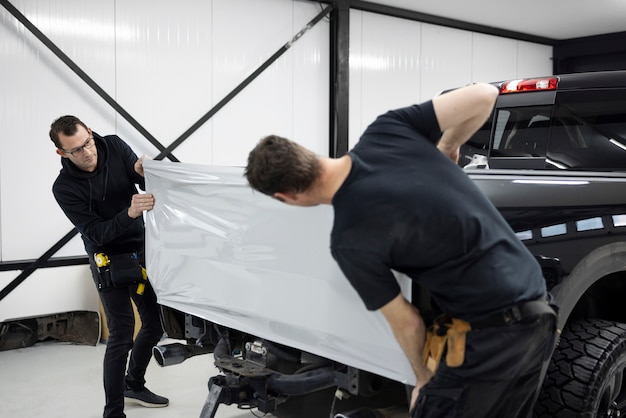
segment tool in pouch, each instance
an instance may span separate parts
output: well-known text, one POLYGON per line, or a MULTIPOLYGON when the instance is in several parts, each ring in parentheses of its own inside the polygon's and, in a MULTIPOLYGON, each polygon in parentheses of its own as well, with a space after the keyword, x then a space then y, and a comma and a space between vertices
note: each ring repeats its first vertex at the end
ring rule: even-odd
POLYGON ((98 281, 97 285, 100 290, 137 283, 137 294, 142 295, 145 289, 145 283, 147 280, 147 273, 145 268, 140 264, 136 253, 129 253, 110 255, 103 253, 95 253, 93 258, 98 269, 98 281))
POLYGON ((444 349, 447 349, 446 354, 446 365, 449 367, 459 367, 464 363, 465 353, 466 334, 471 330, 471 326, 468 322, 443 315, 435 319, 434 323, 427 331, 422 360, 423 365, 427 366, 430 371, 435 373, 443 355, 444 349))

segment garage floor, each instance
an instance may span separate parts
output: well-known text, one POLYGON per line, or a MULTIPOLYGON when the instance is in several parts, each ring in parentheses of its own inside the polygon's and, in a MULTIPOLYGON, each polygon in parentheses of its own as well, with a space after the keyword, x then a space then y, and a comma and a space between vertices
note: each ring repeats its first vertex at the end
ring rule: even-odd
MULTIPOLYGON (((106 345, 81 346, 55 341, 39 342, 31 347, 0 352, 0 416, 15 418, 101 418, 104 399, 102 383, 102 361, 106 345)), ((216 374, 212 354, 190 358, 181 364, 162 368, 153 359, 148 368, 146 377, 148 389, 171 400, 167 408, 146 408, 134 405, 125 407, 127 418, 194 418, 199 416, 208 392, 207 387, 208 378, 216 374)), ((246 411, 230 406, 221 405, 217 411, 216 418, 252 418, 264 415, 257 410, 246 411)), ((161 344, 172 342, 165 340, 161 344)))

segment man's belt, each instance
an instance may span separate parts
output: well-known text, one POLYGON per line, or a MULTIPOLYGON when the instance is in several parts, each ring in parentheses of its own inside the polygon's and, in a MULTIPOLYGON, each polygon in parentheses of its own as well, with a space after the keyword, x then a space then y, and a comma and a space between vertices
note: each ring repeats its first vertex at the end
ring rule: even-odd
POLYGON ((553 308, 549 301, 542 297, 541 299, 522 302, 504 310, 490 315, 484 319, 470 323, 460 319, 450 317, 444 314, 435 318, 433 325, 427 329, 422 360, 422 363, 435 374, 445 350, 446 354, 445 360, 448 367, 458 367, 463 364, 465 355, 466 334, 472 330, 491 327, 499 327, 508 326, 519 322, 527 318, 535 317, 546 314, 556 315, 556 308, 553 308))
POLYGON ((489 315, 485 318, 481 320, 471 322, 472 329, 477 329, 512 325, 524 319, 545 314, 551 314, 556 315, 556 313, 549 303, 549 301, 542 297, 542 298, 534 300, 522 302, 504 310, 489 315))

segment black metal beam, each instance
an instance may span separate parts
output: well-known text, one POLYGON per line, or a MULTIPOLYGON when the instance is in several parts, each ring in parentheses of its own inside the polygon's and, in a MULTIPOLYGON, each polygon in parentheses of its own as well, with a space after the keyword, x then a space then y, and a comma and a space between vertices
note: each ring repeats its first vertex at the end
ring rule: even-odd
MULTIPOLYGON (((88 264, 89 261, 87 256, 71 256, 67 257, 57 257, 40 262, 39 268, 58 267, 62 267, 80 265, 88 264)), ((37 261, 32 259, 28 260, 21 260, 4 262, 0 262, 0 272, 5 271, 24 270, 37 261)))
POLYGON ((330 87, 329 97, 330 103, 329 128, 330 132, 329 151, 329 156, 333 158, 340 157, 348 152, 349 144, 349 55, 350 33, 350 0, 338 0, 336 9, 331 13, 330 28, 330 87))
MULTIPOLYGON (((53 53, 77 75, 82 80, 90 87, 104 100, 125 119, 140 133, 158 149, 162 151, 166 148, 118 103, 74 62, 16 8, 7 0, 0 0, 0 4, 10 13, 53 53)), ((167 153, 168 158, 173 161, 179 161, 172 155, 167 153)))
POLYGON ((482 25, 454 19, 389 6, 377 4, 372 2, 356 0, 350 0, 350 7, 354 9, 395 17, 453 28, 513 39, 548 45, 552 46, 557 41, 554 39, 532 35, 520 32, 512 31, 491 26, 482 25))
POLYGON ((5 287, 0 290, 0 301, 8 295, 37 269, 41 266, 55 253, 72 239, 78 232, 75 228, 69 232, 49 249, 40 257, 35 261, 31 263, 14 279, 5 287))
POLYGON ((280 57, 297 41, 310 29, 328 14, 335 6, 329 5, 319 13, 299 32, 289 41, 280 48, 254 71, 254 72, 245 79, 221 100, 186 131, 177 139, 172 143, 156 157, 157 159, 163 155, 167 155, 176 148, 212 117, 229 102, 273 63, 280 57))
MULTIPOLYGON (((357 10, 420 22, 458 29, 465 30, 491 35, 553 46, 558 40, 500 28, 463 21, 396 7, 378 4, 373 2, 358 0, 347 0, 351 9, 357 10)), ((306 0, 318 3, 336 3, 336 0, 306 0)))

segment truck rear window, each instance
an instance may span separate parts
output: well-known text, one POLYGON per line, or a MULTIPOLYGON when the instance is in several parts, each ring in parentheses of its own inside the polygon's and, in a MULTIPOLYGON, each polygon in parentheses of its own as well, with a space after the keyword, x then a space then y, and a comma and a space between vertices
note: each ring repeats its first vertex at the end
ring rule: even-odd
POLYGON ((529 107, 518 107, 497 109, 490 157, 544 157, 546 153, 550 123, 551 106, 533 106, 529 107))
POLYGON ((608 90, 606 91, 574 92, 564 92, 557 95, 557 100, 548 147, 547 158, 555 168, 568 169, 587 169, 621 171, 626 170, 626 90, 608 90))

